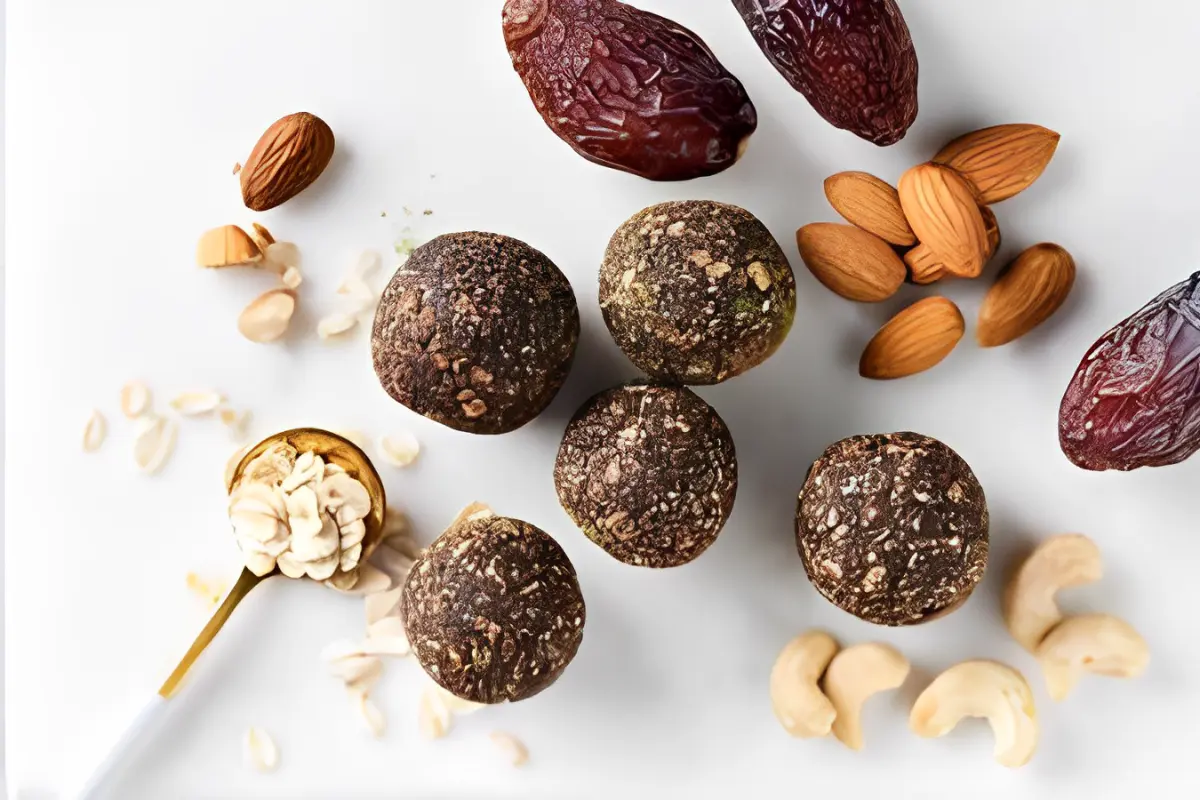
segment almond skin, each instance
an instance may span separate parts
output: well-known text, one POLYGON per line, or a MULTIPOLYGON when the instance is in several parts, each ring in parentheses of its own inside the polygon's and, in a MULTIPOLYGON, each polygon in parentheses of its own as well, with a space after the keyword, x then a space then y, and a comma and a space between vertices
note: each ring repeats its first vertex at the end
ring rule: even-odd
POLYGON ((974 278, 982 272, 988 247, 988 234, 982 213, 969 183, 952 168, 928 162, 908 170, 901 178, 898 191, 902 207, 911 226, 920 241, 930 249, 945 266, 947 271, 959 277, 974 278))
POLYGON ((1055 313, 1066 300, 1073 286, 1076 270, 1074 260, 1066 250, 1056 244, 1042 243, 1027 249, 1002 271, 984 299, 979 315, 976 337, 982 347, 1000 346, 1011 342, 1028 333, 1055 313))
POLYGON ((883 380, 906 377, 928 370, 942 361, 955 347, 964 335, 965 323, 961 313, 954 303, 943 297, 931 297, 919 301, 900 312, 883 326, 867 346, 860 360, 860 375, 866 378, 883 380))
POLYGON ((332 159, 335 147, 334 133, 326 123, 314 115, 302 112, 284 117, 272 125, 259 140, 240 172, 243 199, 246 206, 254 211, 265 211, 280 205, 298 194, 317 180, 332 159))
POLYGON ((966 134, 952 141, 933 158, 935 162, 953 167, 967 178, 978 189, 981 203, 990 205, 1012 197, 1032 185, 1041 175, 1053 157, 1060 139, 1060 134, 1043 127, 1029 124, 1011 124, 991 127, 966 134))
POLYGON ((897 190, 883 180, 864 172, 842 172, 829 177, 824 184, 825 194, 832 207, 847 221, 889 243, 902 246, 909 246, 916 243, 916 238, 902 210, 897 190))
POLYGON ((897 292, 906 276, 904 263, 887 242, 872 234, 852 226, 833 223, 814 223, 797 230, 797 243, 803 261, 815 277, 830 290, 847 299, 860 302, 877 302, 887 299, 897 292))

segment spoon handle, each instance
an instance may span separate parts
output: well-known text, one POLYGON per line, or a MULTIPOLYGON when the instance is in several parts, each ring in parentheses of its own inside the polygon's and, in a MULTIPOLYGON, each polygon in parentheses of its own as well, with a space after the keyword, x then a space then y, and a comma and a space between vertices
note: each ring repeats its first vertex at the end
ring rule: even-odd
POLYGON ((231 590, 213 616, 194 642, 179 664, 157 693, 165 699, 170 699, 178 689, 181 682, 195 661, 213 640, 216 635, 228 620, 237 606, 266 576, 258 576, 245 567, 231 590))

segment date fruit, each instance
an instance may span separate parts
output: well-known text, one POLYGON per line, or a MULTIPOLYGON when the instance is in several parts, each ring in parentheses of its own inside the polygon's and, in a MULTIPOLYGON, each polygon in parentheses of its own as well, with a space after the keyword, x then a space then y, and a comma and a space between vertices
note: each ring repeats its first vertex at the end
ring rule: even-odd
POLYGON ((1060 408, 1059 429, 1061 447, 1071 461, 1084 469, 1126 471, 1149 466, 1165 466, 1183 461, 1200 449, 1200 271, 1161 294, 1145 307, 1106 333, 1086 354, 1067 389, 1060 408))
POLYGON ((757 113, 740 81, 724 68, 704 42, 693 32, 667 19, 615 0, 506 0, 502 15, 503 29, 510 56, 537 109, 551 130, 583 157, 596 163, 659 181, 685 180, 719 173, 736 162, 757 126, 757 113))
POLYGON ((918 61, 907 25, 894 0, 732 0, 766 57, 828 122, 883 147, 901 140, 917 116, 918 61))

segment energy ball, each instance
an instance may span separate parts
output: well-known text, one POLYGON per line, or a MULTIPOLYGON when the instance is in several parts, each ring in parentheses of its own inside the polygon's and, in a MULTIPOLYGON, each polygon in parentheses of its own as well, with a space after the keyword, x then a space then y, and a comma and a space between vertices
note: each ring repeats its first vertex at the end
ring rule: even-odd
POLYGON ((919 624, 951 611, 966 600, 982 577, 988 560, 989 518, 984 492, 969 466, 956 452, 936 439, 910 432, 849 437, 830 446, 812 466, 799 498, 796 522, 797 546, 810 580, 827 600, 868 622, 891 626, 919 624))
POLYGON ((427 674, 450 693, 470 701, 489 704, 523 700, 536 695, 554 683, 577 652, 583 634, 585 607, 575 571, 563 549, 546 533, 523 521, 488 514, 459 521, 439 537, 413 566, 402 592, 401 614, 414 654, 427 674))
POLYGON ((686 388, 658 383, 633 383, 605 391, 588 400, 569 423, 555 463, 554 478, 561 505, 588 537, 615 558, 628 564, 657 568, 680 566, 695 559, 714 542, 733 508, 737 487, 737 463, 734 442, 725 424, 711 406, 686 388))
POLYGON ((623 224, 612 237, 601 269, 600 298, 603 317, 619 348, 643 371, 656 378, 682 384, 705 385, 721 383, 762 363, 782 344, 792 326, 796 304, 794 275, 784 252, 766 227, 745 209, 709 201, 668 202, 645 209, 623 224))
POLYGON ((443 235, 416 249, 384 290, 372 331, 372 355, 376 373, 387 394, 406 407, 456 430, 479 434, 502 434, 521 427, 539 415, 553 399, 569 373, 581 328, 575 296, 567 278, 546 256, 519 240, 496 234, 472 232, 443 235))

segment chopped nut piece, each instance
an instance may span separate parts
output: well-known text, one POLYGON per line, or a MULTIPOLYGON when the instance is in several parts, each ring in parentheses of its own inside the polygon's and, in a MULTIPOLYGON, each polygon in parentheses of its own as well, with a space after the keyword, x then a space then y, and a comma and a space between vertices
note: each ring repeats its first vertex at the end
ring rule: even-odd
POLYGON ((296 289, 303 283, 303 277, 298 268, 293 266, 287 268, 281 277, 282 282, 284 286, 290 289, 296 289))
POLYGON ((248 234, 238 226, 228 225, 208 231, 202 236, 197 249, 197 262, 199 266, 209 268, 220 268, 243 265, 250 265, 262 260, 262 253, 248 234))
POLYGON ((218 408, 225 399, 219 392, 206 390, 202 391, 187 392, 180 394, 170 401, 171 407, 184 416, 196 416, 210 413, 218 408))
POLYGON ((526 764, 529 759, 528 749, 517 737, 510 733, 499 731, 494 731, 489 736, 491 741, 514 767, 520 767, 526 764))
POLYGON ((128 419, 135 419, 148 411, 151 403, 151 393, 147 386, 140 382, 135 381, 126 384, 120 391, 120 404, 122 412, 128 419))
POLYGON ((357 325, 357 317, 353 315, 344 313, 335 313, 319 321, 317 329, 318 335, 321 339, 326 340, 348 332, 357 325))
POLYGON ((299 268, 301 264, 300 252, 296 244, 289 242, 274 242, 270 243, 264 253, 264 258, 266 265, 279 274, 284 274, 288 268, 299 268))
POLYGON ((418 707, 418 727, 420 734, 423 738, 433 740, 443 738, 450 730, 453 717, 432 685, 422 692, 418 707))
POLYGON ((236 176, 241 172, 242 168, 242 164, 236 161, 232 171, 232 174, 236 176))
POLYGON ((270 245, 275 243, 275 239, 266 227, 256 222, 252 224, 253 233, 252 236, 256 244, 264 254, 270 245))
POLYGON ((106 438, 107 430, 107 423, 105 417, 97 410, 93 410, 85 426, 83 438, 83 448, 85 452, 94 452, 100 448, 106 438))
POLYGON ((150 475, 159 471, 173 451, 177 430, 176 424, 162 417, 152 415, 141 418, 135 435, 134 448, 134 459, 140 469, 150 475))
POLYGON ((260 728, 251 727, 245 733, 243 745, 244 758, 247 765, 259 772, 271 772, 277 768, 279 761, 278 748, 268 733, 260 728))
POLYGON ((296 308, 296 294, 289 289, 277 289, 265 293, 254 300, 241 314, 238 321, 238 327, 243 336, 253 342, 260 343, 268 343, 280 339, 287 331, 296 308))
POLYGON ((357 694, 359 711, 368 729, 375 738, 382 738, 386 730, 386 720, 382 712, 375 704, 371 702, 367 693, 357 694))
POLYGON ((394 435, 383 437, 380 443, 380 449, 385 459, 393 466, 400 468, 408 467, 416 460, 420 452, 420 445, 417 439, 410 433, 406 431, 394 435))

